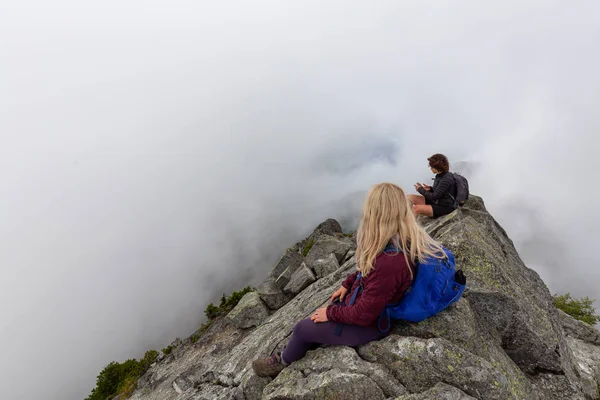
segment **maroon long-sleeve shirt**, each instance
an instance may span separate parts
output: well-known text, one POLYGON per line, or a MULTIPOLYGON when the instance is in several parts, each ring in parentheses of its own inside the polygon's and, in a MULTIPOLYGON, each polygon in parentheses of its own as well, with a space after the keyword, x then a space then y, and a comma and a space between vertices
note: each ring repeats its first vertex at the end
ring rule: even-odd
MULTIPOLYGON (((345 305, 338 305, 332 304, 327 307, 327 317, 329 321, 365 326, 376 326, 378 319, 386 304, 394 304, 399 302, 411 283, 411 276, 406 264, 405 256, 401 253, 395 254, 383 253, 376 257, 373 269, 367 277, 362 277, 363 290, 359 292, 353 305, 349 305, 350 300, 359 283, 356 279, 358 270, 350 275, 341 285, 349 290, 344 300, 345 305)), ((414 265, 410 262, 410 267, 414 274, 414 265)))

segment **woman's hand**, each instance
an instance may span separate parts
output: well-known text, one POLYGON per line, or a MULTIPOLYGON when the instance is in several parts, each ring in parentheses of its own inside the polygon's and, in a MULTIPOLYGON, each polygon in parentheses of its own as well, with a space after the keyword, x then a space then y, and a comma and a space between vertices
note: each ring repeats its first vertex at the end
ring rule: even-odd
POLYGON ((310 317, 313 322, 315 323, 326 322, 328 321, 327 317, 326 308, 321 308, 316 310, 314 314, 310 317))
POLYGON ((344 299, 348 291, 349 290, 342 286, 337 290, 334 292, 331 298, 331 302, 334 302, 335 299, 339 297, 341 303, 344 299))
POLYGON ((423 186, 419 183, 418 183, 414 185, 416 191, 418 192, 419 191, 419 187, 420 188, 423 186))
POLYGON ((429 185, 423 184, 423 188, 427 191, 430 191, 431 189, 431 187, 429 185))

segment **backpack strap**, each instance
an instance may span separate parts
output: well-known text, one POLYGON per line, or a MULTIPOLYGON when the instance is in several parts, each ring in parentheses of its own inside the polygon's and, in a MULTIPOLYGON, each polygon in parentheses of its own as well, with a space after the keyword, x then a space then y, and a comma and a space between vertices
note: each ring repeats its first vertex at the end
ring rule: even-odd
POLYGON ((391 323, 390 308, 396 305, 386 305, 386 306, 379 317, 377 326, 380 332, 385 333, 387 333, 391 328, 391 323), (383 320, 387 321, 387 326, 384 330, 381 326, 383 320))
MULTIPOLYGON (((460 206, 460 205, 456 198, 452 194, 450 190, 449 189, 448 193, 454 203, 455 208, 459 208, 460 206)), ((447 172, 452 175, 454 182, 455 189, 456 189, 458 195, 458 186, 457 179, 455 174, 451 172, 447 172)))
POLYGON ((350 300, 349 305, 354 305, 358 293, 364 289, 363 285, 361 281, 362 277, 362 274, 359 272, 357 275, 356 280, 359 281, 359 285, 354 291, 350 300))
MULTIPOLYGON (((354 291, 352 295, 348 305, 354 305, 358 293, 364 289, 361 280, 363 275, 359 272, 357 275, 356 280, 359 281, 359 285, 354 291)), ((338 323, 334 332, 335 336, 340 336, 343 330, 344 324, 342 323, 338 323)), ((341 306, 345 306, 346 304, 342 302, 338 305, 341 306)))

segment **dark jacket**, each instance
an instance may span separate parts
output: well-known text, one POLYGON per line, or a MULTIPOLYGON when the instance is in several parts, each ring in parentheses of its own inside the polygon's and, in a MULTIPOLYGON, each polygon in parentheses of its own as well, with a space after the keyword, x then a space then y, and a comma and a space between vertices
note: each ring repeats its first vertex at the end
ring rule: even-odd
POLYGON ((430 190, 426 191, 422 186, 417 191, 428 200, 428 204, 435 204, 445 206, 450 206, 456 208, 455 200, 457 192, 457 189, 455 179, 452 173, 448 172, 444 172, 436 175, 434 182, 430 190))
MULTIPOLYGON (((382 253, 376 258, 373 269, 367 276, 362 278, 363 290, 359 292, 353 305, 348 305, 354 291, 360 285, 356 280, 357 272, 352 273, 341 285, 349 290, 344 300, 345 305, 338 305, 332 304, 327 307, 327 320, 341 323, 365 326, 376 326, 378 319, 386 304, 394 304, 400 301, 411 283, 411 275, 406 265, 406 261, 403 253, 394 254, 382 253)), ((414 267, 411 262, 410 267, 414 274, 414 267)))

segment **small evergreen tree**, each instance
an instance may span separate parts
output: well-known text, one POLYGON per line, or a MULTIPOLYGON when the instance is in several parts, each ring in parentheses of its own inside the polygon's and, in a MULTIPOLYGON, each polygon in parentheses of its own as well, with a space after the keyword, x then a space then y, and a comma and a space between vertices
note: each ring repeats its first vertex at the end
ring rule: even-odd
POLYGON ((595 314, 595 309, 593 306, 594 301, 588 297, 584 297, 580 299, 576 299, 571 297, 570 293, 565 293, 567 294, 553 296, 555 306, 559 309, 570 315, 576 319, 584 322, 592 326, 600 322, 600 316, 595 314))

